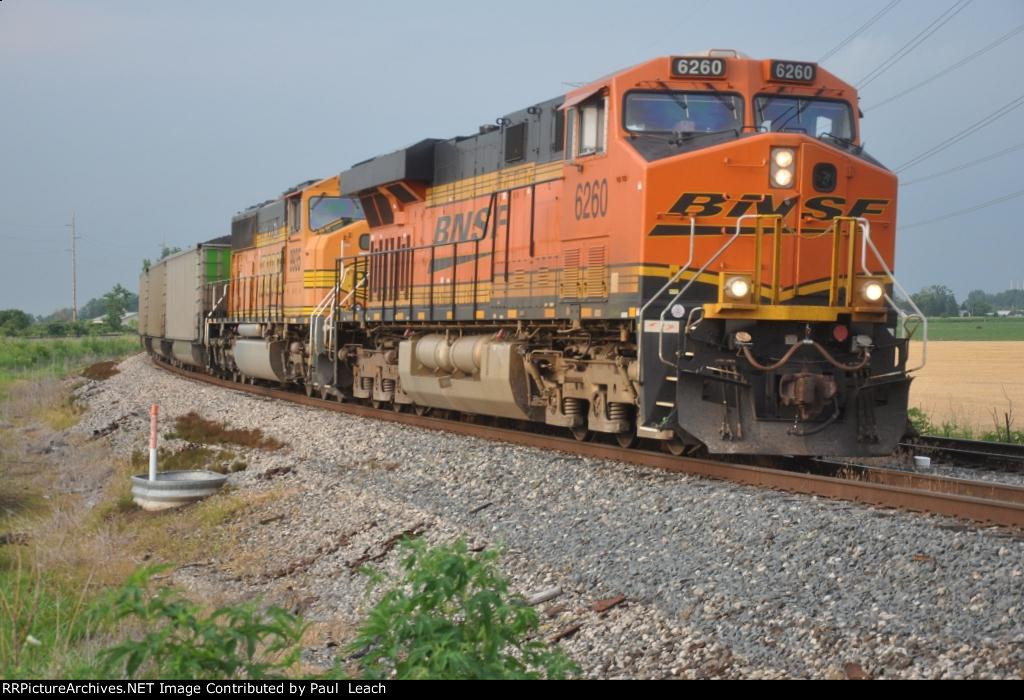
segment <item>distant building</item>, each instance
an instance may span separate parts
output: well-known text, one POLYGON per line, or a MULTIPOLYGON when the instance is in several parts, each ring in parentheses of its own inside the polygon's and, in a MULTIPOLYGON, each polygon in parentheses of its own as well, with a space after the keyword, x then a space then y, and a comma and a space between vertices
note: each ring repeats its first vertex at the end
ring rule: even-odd
MULTIPOLYGON (((126 325, 129 322, 133 321, 137 322, 138 318, 138 311, 128 312, 122 315, 121 319, 122 325, 126 325)), ((106 320, 106 315, 102 315, 89 320, 89 323, 97 325, 104 323, 106 320)))

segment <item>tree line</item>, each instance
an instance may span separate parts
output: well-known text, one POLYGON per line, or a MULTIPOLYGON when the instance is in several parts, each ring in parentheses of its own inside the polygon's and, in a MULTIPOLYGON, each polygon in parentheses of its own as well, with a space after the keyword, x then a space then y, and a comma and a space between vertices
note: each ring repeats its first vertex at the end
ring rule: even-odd
MULTIPOLYGON (((117 283, 108 293, 88 301, 79 311, 79 321, 73 322, 71 308, 59 309, 47 316, 34 316, 18 309, 0 310, 0 336, 77 336, 99 334, 126 330, 122 321, 125 313, 138 311, 139 296, 117 283), (103 322, 95 325, 89 321, 102 316, 103 322)), ((971 291, 962 303, 958 302, 952 290, 944 285, 931 285, 910 296, 927 317, 959 316, 965 310, 969 316, 983 316, 1001 310, 1024 313, 1024 289, 1013 289, 991 294, 979 289, 971 291)))
POLYGON ((971 316, 984 316, 1002 310, 1018 313, 1024 312, 1024 289, 1013 289, 995 293, 989 293, 982 290, 972 290, 962 303, 958 303, 952 290, 944 285, 931 285, 910 296, 924 314, 929 317, 938 317, 959 316, 962 311, 971 316))
POLYGON ((0 336, 55 336, 59 337, 93 335, 127 330, 122 320, 123 316, 129 312, 138 311, 139 296, 117 283, 109 292, 97 298, 92 299, 79 309, 79 321, 72 321, 72 309, 62 308, 46 316, 34 316, 19 309, 10 309, 0 310, 0 336), (92 323, 91 320, 100 317, 104 318, 101 323, 92 323))

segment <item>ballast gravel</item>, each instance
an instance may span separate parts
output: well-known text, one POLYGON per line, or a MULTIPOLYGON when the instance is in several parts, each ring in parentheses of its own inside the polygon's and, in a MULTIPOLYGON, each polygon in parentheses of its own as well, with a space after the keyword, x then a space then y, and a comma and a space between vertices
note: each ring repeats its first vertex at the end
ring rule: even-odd
POLYGON ((372 603, 358 567, 368 561, 396 573, 400 553, 389 546, 402 532, 416 532, 435 544, 463 537, 473 546, 503 546, 502 568, 523 597, 558 587, 562 593, 539 605, 545 638, 554 638, 583 668, 584 676, 598 678, 845 678, 1024 678, 1024 539, 1018 533, 956 521, 758 489, 407 427, 273 401, 186 380, 157 369, 141 354, 124 361, 115 377, 83 386, 76 395, 89 409, 75 430, 101 433, 122 454, 146 445, 149 405, 158 402, 165 421, 190 411, 240 427, 259 427, 288 446, 276 452, 245 450, 248 470, 230 475, 230 486, 255 504, 245 514, 234 557, 188 563, 174 574, 183 586, 287 604, 334 635, 324 647, 308 650, 311 661, 326 664, 345 646, 372 603), (599 614, 593 603, 620 596, 625 599, 599 614))

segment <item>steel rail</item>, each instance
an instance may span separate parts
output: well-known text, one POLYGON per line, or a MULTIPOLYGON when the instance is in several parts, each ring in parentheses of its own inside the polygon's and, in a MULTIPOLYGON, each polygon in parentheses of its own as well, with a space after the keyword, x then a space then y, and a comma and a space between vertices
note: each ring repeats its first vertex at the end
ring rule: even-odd
MULTIPOLYGON (((441 431, 542 449, 558 451, 577 456, 617 461, 638 466, 820 497, 954 517, 1007 527, 1024 528, 1024 489, 986 482, 971 482, 890 470, 871 470, 871 475, 861 472, 861 479, 848 469, 845 478, 806 472, 821 471, 825 462, 818 460, 786 460, 788 469, 779 469, 688 457, 590 442, 580 442, 569 438, 375 408, 354 403, 343 403, 261 385, 243 384, 174 366, 153 357, 154 365, 186 378, 242 392, 371 419, 383 420, 425 429, 441 431)), ((843 474, 845 469, 837 468, 836 473, 843 474)), ((860 466, 841 464, 843 468, 860 466)))
POLYGON ((913 451, 945 456, 956 461, 957 466, 977 468, 989 468, 1016 471, 1024 470, 1024 444, 998 443, 958 438, 948 438, 940 436, 923 435, 899 444, 902 448, 913 451))

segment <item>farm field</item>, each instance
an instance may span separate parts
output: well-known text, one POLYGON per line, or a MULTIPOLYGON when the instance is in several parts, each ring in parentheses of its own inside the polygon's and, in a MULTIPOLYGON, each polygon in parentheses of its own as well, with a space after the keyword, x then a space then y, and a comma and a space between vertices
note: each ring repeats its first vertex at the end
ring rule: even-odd
POLYGON ((970 318, 929 318, 929 339, 939 341, 1024 341, 1024 318, 968 317, 970 318))
MULTIPOLYGON (((1015 414, 1014 428, 1019 430, 1024 423, 1024 340, 1014 341, 950 341, 929 343, 926 367, 917 374, 911 385, 910 405, 924 411, 935 425, 947 423, 978 431, 992 431, 994 427, 992 411, 996 410, 1002 429, 1003 413, 1012 408, 1015 414)), ((921 356, 921 343, 913 342, 911 347, 910 366, 918 364, 921 356)))

